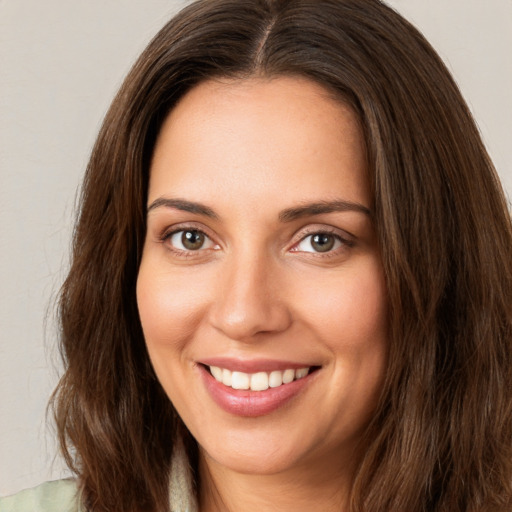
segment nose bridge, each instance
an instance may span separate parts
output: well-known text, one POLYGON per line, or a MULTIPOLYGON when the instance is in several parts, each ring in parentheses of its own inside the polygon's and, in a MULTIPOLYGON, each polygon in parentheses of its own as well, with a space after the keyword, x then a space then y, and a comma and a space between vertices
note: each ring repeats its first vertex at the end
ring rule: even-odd
POLYGON ((249 341, 255 334, 278 332, 286 329, 290 321, 290 314, 284 296, 283 290, 279 289, 279 273, 276 262, 262 250, 257 250, 246 247, 226 260, 219 279, 220 285, 215 296, 215 302, 212 306, 211 319, 213 326, 230 338, 242 341, 249 341))

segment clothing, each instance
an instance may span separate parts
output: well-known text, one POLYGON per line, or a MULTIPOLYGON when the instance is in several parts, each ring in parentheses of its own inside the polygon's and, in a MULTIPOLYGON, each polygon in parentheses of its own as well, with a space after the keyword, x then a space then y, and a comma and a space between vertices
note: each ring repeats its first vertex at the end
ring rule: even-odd
POLYGON ((44 483, 34 488, 25 490, 6 498, 0 498, 0 512, 80 512, 79 500, 77 498, 77 488, 75 480, 71 479, 60 480, 44 483))
MULTIPOLYGON (((85 512, 80 503, 76 479, 64 479, 45 483, 33 488, 22 491, 12 496, 0 499, 0 512, 85 512)), ((178 442, 175 448, 172 461, 169 489, 169 495, 170 511, 175 512, 198 512, 190 468, 187 456, 182 443, 178 442)))

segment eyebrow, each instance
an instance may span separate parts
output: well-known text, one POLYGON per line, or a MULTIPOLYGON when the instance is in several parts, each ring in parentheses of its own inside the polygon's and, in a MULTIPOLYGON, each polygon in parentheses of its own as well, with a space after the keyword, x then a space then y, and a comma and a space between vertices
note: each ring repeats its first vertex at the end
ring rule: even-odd
MULTIPOLYGON (((370 217, 372 216, 371 210, 359 203, 345 200, 334 200, 309 203, 296 207, 284 209, 279 214, 279 220, 286 223, 308 216, 336 212, 340 212, 353 211, 365 214, 370 217)), ((201 215, 218 220, 219 216, 209 207, 203 204, 182 199, 161 197, 152 202, 147 209, 148 213, 156 208, 165 207, 201 215)))
POLYGON ((210 208, 200 203, 190 201, 182 199, 174 199, 161 197, 157 199, 150 204, 147 209, 147 213, 157 208, 164 207, 171 208, 191 213, 202 215, 214 219, 219 219, 218 215, 210 208))
POLYGON ((303 217, 313 215, 318 215, 327 213, 353 211, 365 214, 370 217, 372 217, 372 213, 370 209, 360 203, 343 200, 336 200, 332 201, 324 201, 305 204, 298 207, 288 208, 279 213, 279 220, 282 222, 290 222, 303 217))

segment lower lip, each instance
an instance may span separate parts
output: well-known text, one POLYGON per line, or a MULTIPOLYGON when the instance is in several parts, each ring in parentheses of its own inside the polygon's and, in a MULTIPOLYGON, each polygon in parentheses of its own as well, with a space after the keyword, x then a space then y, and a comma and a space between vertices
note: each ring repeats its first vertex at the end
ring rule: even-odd
POLYGON ((227 412, 234 415, 245 417, 256 417, 269 414, 282 407, 304 390, 317 372, 309 374, 305 377, 275 388, 269 388, 263 391, 240 390, 236 390, 221 383, 216 380, 205 367, 199 366, 200 372, 206 387, 211 396, 217 405, 227 412))

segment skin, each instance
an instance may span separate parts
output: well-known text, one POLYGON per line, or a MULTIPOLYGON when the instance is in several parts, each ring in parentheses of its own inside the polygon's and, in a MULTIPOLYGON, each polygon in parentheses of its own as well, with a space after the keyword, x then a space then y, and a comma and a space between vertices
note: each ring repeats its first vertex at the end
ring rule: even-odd
POLYGON ((137 300, 148 351, 158 379, 200 447, 201 511, 229 510, 340 511, 346 504, 355 463, 362 447, 357 444, 375 409, 384 376, 387 351, 387 300, 379 251, 369 211, 371 206, 363 138, 354 112, 315 83, 299 78, 284 78, 206 81, 190 91, 170 113, 159 134, 150 170, 146 239, 137 284, 137 300), (283 360, 318 367, 301 391, 282 407, 258 417, 241 417, 225 411, 213 401, 201 377, 201 360, 218 356, 247 360, 283 360), (283 211, 318 202, 345 201, 350 209, 319 213, 307 210, 293 219, 283 219, 283 211), (180 244, 183 229, 205 232, 204 244, 193 251, 180 244), (320 252, 312 242, 313 233, 327 233, 328 240, 335 241, 332 251, 320 252), (212 211, 184 211, 180 206, 164 204, 170 198, 202 204, 212 211))

